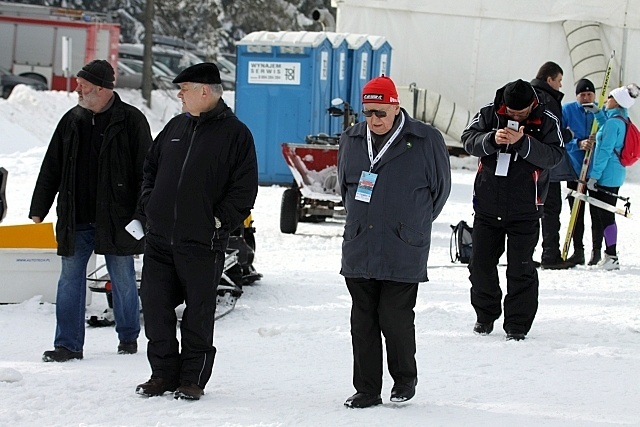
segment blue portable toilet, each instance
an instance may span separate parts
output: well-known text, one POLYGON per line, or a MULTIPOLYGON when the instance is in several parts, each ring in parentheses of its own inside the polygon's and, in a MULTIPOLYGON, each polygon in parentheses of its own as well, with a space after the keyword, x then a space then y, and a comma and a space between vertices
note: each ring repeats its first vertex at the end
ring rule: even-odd
POLYGON ((359 34, 347 34, 346 38, 348 49, 348 68, 350 71, 349 96, 349 102, 353 107, 355 111, 359 111, 361 106, 361 95, 364 85, 372 78, 371 71, 371 62, 372 48, 367 35, 359 34))
MULTIPOLYGON (((342 33, 328 32, 326 34, 333 47, 331 74, 331 99, 339 98, 349 103, 349 86, 350 74, 347 67, 348 63, 348 47, 346 39, 346 34, 342 33)), ((330 128, 329 133, 333 135, 340 134, 343 130, 343 117, 330 117, 330 128)), ((344 108, 344 106, 339 106, 339 108, 344 108)))
POLYGON ((237 43, 237 53, 235 113, 250 129, 254 137, 257 152, 260 184, 292 184, 293 177, 283 157, 281 144, 285 142, 304 143, 306 135, 330 132, 330 118, 327 110, 331 104, 331 69, 332 45, 324 32, 273 32, 259 31, 247 35, 237 43))
POLYGON ((368 40, 372 48, 372 55, 371 64, 372 70, 371 77, 373 78, 381 76, 381 75, 390 76, 391 55, 392 49, 390 44, 384 36, 369 35, 368 40))

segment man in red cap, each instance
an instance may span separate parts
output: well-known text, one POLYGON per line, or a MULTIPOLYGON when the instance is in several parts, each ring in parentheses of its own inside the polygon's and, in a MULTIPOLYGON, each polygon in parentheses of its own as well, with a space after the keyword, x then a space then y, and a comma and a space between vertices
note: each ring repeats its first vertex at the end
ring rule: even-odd
POLYGON ((508 240, 507 251, 507 294, 504 300, 504 328, 508 340, 523 340, 530 329, 538 307, 538 276, 532 258, 539 237, 540 221, 549 183, 549 171, 562 160, 562 143, 560 125, 556 117, 541 104, 531 84, 519 79, 506 85, 498 90, 493 103, 488 104, 477 113, 463 132, 461 139, 466 151, 480 160, 474 186, 473 205, 475 213, 472 236, 473 242, 471 259, 469 265, 471 288, 471 302, 478 316, 473 331, 483 336, 492 332, 494 321, 502 315, 501 302, 502 293, 499 283, 497 265, 505 247, 505 236, 508 240))
POLYGON ((363 114, 367 120, 347 129, 341 137, 338 158, 338 178, 347 215, 343 241, 341 270, 352 298, 351 329, 354 361, 353 380, 356 393, 345 401, 346 407, 363 408, 381 404, 382 372, 382 334, 385 338, 388 368, 394 382, 390 398, 393 402, 405 402, 414 396, 417 377, 414 312, 419 282, 426 282, 432 223, 440 213, 450 193, 451 181, 448 151, 441 134, 431 126, 413 119, 400 106, 396 87, 390 78, 383 76, 369 81, 362 91, 363 114))

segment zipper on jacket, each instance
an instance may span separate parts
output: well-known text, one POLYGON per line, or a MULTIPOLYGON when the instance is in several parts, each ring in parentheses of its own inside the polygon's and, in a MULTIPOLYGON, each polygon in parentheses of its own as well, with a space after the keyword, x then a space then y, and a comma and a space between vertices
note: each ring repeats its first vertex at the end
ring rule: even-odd
POLYGON ((175 231, 177 222, 178 196, 183 178, 186 165, 190 156, 190 152, 193 144, 198 126, 198 123, 196 123, 190 140, 189 147, 182 166, 180 176, 178 181, 176 194, 176 198, 174 202, 174 221, 171 236, 171 240, 170 244, 173 245, 174 243, 175 231))

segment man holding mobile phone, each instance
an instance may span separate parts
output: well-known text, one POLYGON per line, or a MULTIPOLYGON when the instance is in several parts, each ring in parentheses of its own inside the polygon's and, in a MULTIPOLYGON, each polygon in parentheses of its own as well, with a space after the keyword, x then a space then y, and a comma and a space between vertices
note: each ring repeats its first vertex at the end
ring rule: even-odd
POLYGON ((518 79, 497 90, 494 101, 481 109, 463 132, 461 140, 467 153, 481 158, 475 182, 473 204, 475 213, 472 236, 473 240, 472 256, 469 265, 471 288, 471 303, 476 312, 477 320, 473 329, 474 333, 484 335, 491 333, 495 322, 502 314, 502 295, 497 268, 499 259, 505 250, 505 238, 507 243, 507 293, 504 299, 504 328, 508 340, 523 340, 530 329, 536 314, 538 305, 538 276, 531 257, 539 239, 540 220, 548 186, 548 171, 562 160, 560 122, 541 103, 531 84, 518 79), (520 125, 517 131, 507 126, 510 119, 520 125))

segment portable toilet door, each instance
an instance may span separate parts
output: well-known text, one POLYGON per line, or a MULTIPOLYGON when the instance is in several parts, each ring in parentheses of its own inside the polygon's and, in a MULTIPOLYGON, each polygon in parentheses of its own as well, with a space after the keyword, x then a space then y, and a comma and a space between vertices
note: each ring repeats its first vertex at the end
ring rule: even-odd
POLYGON ((381 76, 381 75, 390 76, 391 55, 392 49, 390 44, 384 36, 369 35, 368 40, 372 48, 372 57, 371 64, 372 70, 371 77, 373 78, 381 76))
POLYGON ((259 184, 292 184, 293 176, 282 155, 282 143, 304 143, 306 135, 329 132, 330 124, 328 110, 331 101, 330 82, 332 45, 323 32, 269 32, 262 31, 249 34, 237 43, 237 55, 235 113, 249 128, 253 134, 258 158, 259 184))
MULTIPOLYGON (((327 32, 326 34, 333 47, 331 75, 331 101, 337 98, 341 99, 345 102, 349 103, 349 81, 350 75, 347 68, 347 64, 348 48, 346 38, 346 34, 342 33, 327 32)), ((342 133, 344 120, 343 117, 330 117, 330 135, 338 135, 342 133)), ((337 107, 344 110, 344 104, 337 107)))
POLYGON ((371 57, 372 51, 370 42, 367 39, 367 35, 359 34, 348 34, 346 37, 348 48, 348 65, 350 69, 349 102, 353 107, 355 111, 361 110, 361 96, 362 90, 365 85, 371 78, 371 57))

